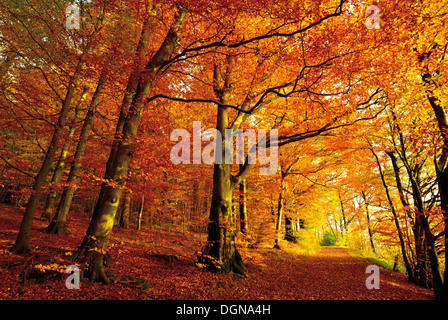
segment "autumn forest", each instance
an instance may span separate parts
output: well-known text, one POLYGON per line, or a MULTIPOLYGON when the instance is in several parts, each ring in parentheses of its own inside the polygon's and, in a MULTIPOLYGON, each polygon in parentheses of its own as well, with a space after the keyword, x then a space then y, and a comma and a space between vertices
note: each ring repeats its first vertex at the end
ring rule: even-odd
POLYGON ((152 300, 281 299, 354 299, 358 300, 397 299, 446 299, 448 295, 446 249, 448 242, 448 1, 280 0, 241 1, 225 0, 0 0, 0 300, 51 299, 148 299, 152 300))

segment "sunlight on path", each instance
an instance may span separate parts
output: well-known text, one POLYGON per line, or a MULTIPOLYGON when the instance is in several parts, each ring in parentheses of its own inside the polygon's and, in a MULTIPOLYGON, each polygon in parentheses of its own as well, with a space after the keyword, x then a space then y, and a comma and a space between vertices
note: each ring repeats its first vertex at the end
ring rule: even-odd
POLYGON ((366 269, 369 264, 360 259, 353 257, 344 248, 325 247, 320 251, 307 259, 302 260, 297 269, 297 275, 300 279, 300 287, 297 298, 302 299, 408 299, 407 295, 412 292, 421 295, 421 299, 432 299, 432 295, 431 291, 416 286, 408 282, 406 276, 386 269, 380 268, 380 289, 367 289, 365 283, 367 278, 370 274, 366 274, 366 269))

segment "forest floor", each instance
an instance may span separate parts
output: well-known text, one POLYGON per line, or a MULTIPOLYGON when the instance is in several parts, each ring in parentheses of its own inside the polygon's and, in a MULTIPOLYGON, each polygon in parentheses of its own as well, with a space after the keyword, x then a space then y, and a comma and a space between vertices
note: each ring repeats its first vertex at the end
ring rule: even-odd
POLYGON ((367 300, 386 299, 434 299, 431 291, 409 283, 405 275, 380 267, 380 289, 367 290, 365 283, 368 276, 365 272, 369 262, 351 255, 343 248, 324 247, 315 254, 308 255, 295 250, 293 246, 283 242, 282 250, 264 247, 250 248, 241 246, 239 250, 249 270, 247 278, 233 273, 218 274, 203 270, 195 264, 196 255, 205 242, 205 234, 189 231, 182 232, 159 228, 144 228, 139 231, 115 227, 109 243, 109 251, 112 261, 106 268, 112 284, 81 282, 79 290, 67 290, 64 282, 68 275, 64 272, 67 265, 74 263, 66 258, 79 246, 88 224, 88 217, 69 217, 68 222, 69 233, 64 235, 45 234, 41 231, 47 224, 44 220, 35 219, 31 235, 30 254, 16 255, 8 252, 8 246, 13 243, 18 232, 23 211, 0 203, 0 300, 39 299, 59 300, 64 299, 219 299, 286 299, 328 300, 339 299, 367 300), (57 271, 38 271, 40 265, 57 271))

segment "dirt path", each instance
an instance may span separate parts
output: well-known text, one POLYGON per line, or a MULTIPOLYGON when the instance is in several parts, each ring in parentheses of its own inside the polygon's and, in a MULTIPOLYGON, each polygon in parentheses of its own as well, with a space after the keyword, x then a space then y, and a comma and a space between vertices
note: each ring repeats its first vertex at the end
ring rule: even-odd
POLYGON ((432 292, 412 284, 408 281, 406 276, 390 270, 380 267, 380 289, 367 289, 365 284, 367 278, 370 274, 365 273, 368 262, 351 256, 345 249, 339 248, 323 248, 320 252, 315 255, 301 259, 296 265, 295 277, 298 281, 297 294, 298 299, 371 299, 433 299, 432 292))
POLYGON ((67 290, 65 286, 66 273, 44 282, 30 281, 24 284, 23 279, 25 265, 35 264, 50 265, 67 265, 73 263, 67 259, 66 253, 75 250, 88 225, 88 218, 70 219, 70 233, 58 236, 41 232, 46 223, 36 219, 32 232, 32 253, 22 256, 11 254, 8 250, 8 244, 12 243, 16 237, 22 216, 22 212, 14 208, 0 205, 0 299, 44 299, 48 300, 69 299, 157 299, 206 300, 210 299, 269 300, 314 300, 319 299, 332 300, 339 299, 362 300, 385 299, 433 299, 433 292, 409 283, 406 276, 380 267, 380 289, 367 290, 365 283, 368 276, 365 271, 370 262, 351 256, 345 249, 326 247, 313 255, 299 254, 296 246, 286 245, 283 251, 266 247, 254 248, 241 247, 240 252, 249 270, 248 278, 233 274, 218 274, 203 270, 194 263, 197 251, 204 243, 204 237, 191 232, 185 234, 169 230, 144 228, 137 234, 132 230, 115 228, 109 246, 109 251, 113 261, 107 267, 112 283, 108 284, 82 282, 80 290, 67 290), (161 255, 174 255, 180 260, 168 261, 157 258, 161 255))

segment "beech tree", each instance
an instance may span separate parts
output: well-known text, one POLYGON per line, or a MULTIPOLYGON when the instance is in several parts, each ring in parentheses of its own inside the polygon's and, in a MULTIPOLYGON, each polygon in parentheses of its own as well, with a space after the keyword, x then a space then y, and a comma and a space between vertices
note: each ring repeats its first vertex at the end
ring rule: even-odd
POLYGON ((157 74, 170 57, 177 42, 178 33, 185 17, 186 12, 183 8, 179 8, 174 18, 174 20, 163 42, 157 51, 151 58, 144 68, 144 72, 140 71, 138 77, 138 81, 134 94, 130 93, 132 100, 124 120, 122 136, 118 143, 116 151, 112 153, 109 159, 111 164, 107 176, 118 185, 109 185, 105 187, 103 193, 97 203, 92 221, 93 225, 87 232, 88 241, 85 245, 85 249, 81 244, 80 252, 85 252, 85 259, 89 264, 89 277, 91 281, 100 281, 108 283, 109 281, 104 272, 103 264, 103 260, 109 237, 111 233, 120 198, 123 191, 122 187, 125 185, 133 152, 133 146, 137 133, 145 102, 155 82, 157 74))
MULTIPOLYGON (((278 106, 277 102, 281 99, 292 98, 300 93, 322 96, 344 95, 353 88, 349 81, 346 89, 336 93, 316 93, 314 88, 323 76, 318 74, 337 60, 355 52, 341 52, 310 65, 306 63, 308 57, 302 56, 304 64, 300 65, 290 74, 284 75, 282 70, 277 67, 267 69, 267 73, 255 74, 247 92, 234 96, 233 91, 237 89, 236 68, 241 72, 241 62, 248 61, 239 59, 240 50, 247 51, 259 59, 254 68, 261 71, 269 57, 280 62, 285 61, 286 57, 277 58, 270 47, 260 47, 264 41, 270 42, 281 36, 291 41, 297 36, 305 33, 330 19, 341 15, 343 0, 323 15, 316 11, 308 25, 304 27, 299 26, 304 17, 291 16, 291 21, 285 31, 281 32, 282 24, 273 29, 269 27, 262 35, 256 34, 247 40, 239 40, 237 35, 233 33, 234 40, 226 39, 230 34, 218 41, 211 41, 207 44, 195 46, 189 45, 177 55, 172 56, 175 41, 181 28, 181 24, 187 11, 181 7, 181 13, 177 13, 181 20, 176 20, 159 49, 146 66, 146 70, 152 69, 155 74, 141 81, 134 97, 126 120, 130 127, 123 126, 123 136, 118 145, 116 158, 120 152, 120 160, 114 160, 114 167, 121 168, 113 180, 119 185, 106 187, 97 204, 92 227, 86 236, 93 235, 96 243, 89 244, 103 252, 116 210, 116 206, 122 191, 119 187, 124 185, 125 181, 122 177, 127 175, 133 144, 144 104, 162 98, 180 102, 211 103, 217 105, 217 120, 216 129, 225 138, 225 128, 238 129, 244 121, 270 104, 278 106), (212 49, 219 62, 210 65, 212 96, 204 97, 187 97, 159 94, 148 96, 159 70, 177 62, 186 63, 208 49, 212 49), (107 189, 110 194, 109 205, 103 201, 107 189), (232 110, 237 112, 232 122, 229 117, 232 110), (224 53, 215 52, 216 48, 224 48, 224 53), (232 105, 232 100, 239 100, 244 101, 232 105), (264 55, 257 52, 265 49, 264 55), (220 59, 223 54, 226 58, 220 59)), ((246 272, 245 267, 235 245, 235 231, 224 226, 229 222, 232 211, 232 192, 246 176, 251 165, 247 160, 236 175, 230 174, 230 163, 214 164, 214 182, 212 202, 210 213, 209 236, 201 261, 213 268, 225 271, 246 272)), ((285 130, 285 134, 278 138, 278 145, 283 145, 319 135, 325 132, 353 124, 359 121, 375 117, 379 111, 368 113, 369 107, 378 103, 381 99, 380 90, 374 90, 362 101, 353 101, 348 110, 341 110, 319 127, 314 124, 314 129, 296 130, 285 130), (351 114, 352 118, 342 120, 346 114, 351 114), (355 117, 353 111, 359 111, 361 116, 355 117)), ((97 253, 91 266, 93 277, 107 282, 102 270, 101 254, 97 253)), ((302 51, 304 44, 302 39, 302 46, 292 47, 290 43, 281 44, 278 50, 290 49, 289 56, 302 51)), ((226 139, 221 139, 221 154, 215 153, 215 157, 225 157, 226 139)), ((234 21, 228 28, 233 30, 236 26, 234 21)), ((264 120, 267 124, 273 120, 264 120)), ((281 23, 280 19, 272 22, 281 23)), ((276 11, 275 15, 283 14, 276 11)), ((341 75, 346 80, 347 75, 341 75)), ((239 18, 248 18, 243 15, 239 18)))
POLYGON ((137 229, 144 234, 146 221, 152 227, 169 223, 183 232, 206 230, 196 265, 215 271, 247 274, 242 244, 254 246, 263 241, 280 248, 282 229, 317 239, 332 233, 346 244, 379 256, 386 251, 404 266, 411 281, 433 289, 438 298, 446 295, 446 267, 448 156, 446 101, 446 9, 443 3, 413 1, 373 4, 380 11, 380 27, 369 28, 371 2, 361 0, 251 1, 124 1, 78 2, 81 14, 80 28, 67 28, 65 10, 69 2, 60 0, 0 1, 0 199, 18 195, 28 203, 12 251, 21 255, 30 251, 30 234, 35 214, 42 204, 45 218, 51 219, 45 231, 57 234, 65 233, 71 212, 90 221, 83 238, 72 258, 81 264, 85 279, 110 283, 104 268, 118 207, 124 207, 118 225, 127 229, 131 203, 139 203, 137 229), (172 132, 182 127, 187 136, 193 123, 193 140, 174 141, 172 132), (181 149, 179 165, 168 157, 181 149), (195 139, 210 143, 195 150, 195 139), (47 206, 38 200, 47 192, 47 206), (243 241, 238 240, 238 219, 243 241))
MULTIPOLYGON (((37 5, 26 7, 21 4, 14 5, 10 3, 2 3, 2 14, 8 17, 8 26, 4 30, 10 32, 15 28, 16 32, 3 35, 12 48, 21 39, 16 35, 27 35, 27 48, 22 51, 20 47, 15 50, 29 68, 35 68, 41 72, 50 89, 54 92, 55 98, 54 103, 60 104, 57 120, 54 124, 54 129, 51 140, 45 151, 45 156, 39 170, 35 176, 31 194, 27 203, 25 212, 16 241, 10 250, 15 253, 25 253, 29 250, 30 232, 34 216, 39 204, 42 188, 45 184, 57 151, 59 142, 63 137, 63 131, 66 124, 73 99, 85 65, 85 52, 89 50, 89 43, 85 42, 84 53, 58 56, 64 50, 69 51, 67 44, 60 50, 55 50, 46 40, 55 30, 47 28, 45 23, 48 18, 44 15, 42 6, 37 5), (66 91, 62 94, 57 91, 48 78, 56 76, 51 66, 67 56, 71 58, 71 65, 67 66, 65 81, 66 91), (25 56, 27 51, 33 51, 37 54, 33 56, 25 56)), ((51 24, 61 35, 57 40, 63 44, 68 34, 61 24, 51 24)))

